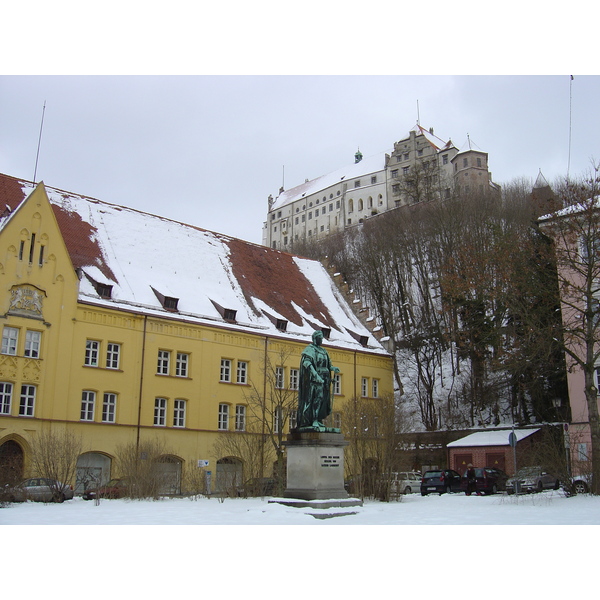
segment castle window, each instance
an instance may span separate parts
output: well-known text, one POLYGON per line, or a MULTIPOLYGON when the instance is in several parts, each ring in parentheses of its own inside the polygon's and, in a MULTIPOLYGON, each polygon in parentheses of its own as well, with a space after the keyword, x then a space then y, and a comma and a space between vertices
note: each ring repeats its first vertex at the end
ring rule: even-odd
POLYGON ((229 424, 229 405, 223 403, 219 405, 218 422, 218 430, 228 430, 229 424))
POLYGON ((245 361, 238 361, 237 364, 236 382, 239 384, 247 384, 248 368, 248 363, 245 361))
POLYGON ((391 176, 394 178, 398 177, 398 173, 399 173, 398 169, 395 169, 391 171, 391 176))
POLYGON ((235 431, 245 431, 246 419, 246 405, 236 405, 235 424, 235 431))
POLYGON ((80 420, 85 421, 94 421, 94 411, 95 399, 96 395, 94 391, 84 390, 82 393, 80 420))
POLYGON ((98 341, 91 340, 87 340, 86 343, 85 355, 84 364, 86 366, 98 367, 98 363, 99 349, 100 345, 98 341))
POLYGON ((231 371, 232 361, 229 359, 221 359, 220 374, 220 382, 231 382, 231 371))
POLYGON ((116 407, 116 399, 117 397, 115 393, 105 393, 103 398, 102 415, 102 422, 109 423, 115 423, 116 407))
POLYGON ((377 176, 372 176, 371 179, 371 184, 376 184, 377 182, 377 176))
POLYGON ((356 180, 354 183, 354 187, 356 188, 360 187, 360 180, 356 180))
POLYGON ((170 355, 171 355, 170 351, 162 350, 158 350, 157 369, 157 374, 162 375, 169 375, 170 369, 170 355))
POLYGON ((0 414, 6 415, 10 415, 11 410, 12 394, 13 387, 12 383, 4 382, 0 382, 0 414))
POLYGON ((154 426, 165 426, 166 424, 167 398, 155 398, 154 417, 154 426))
POLYGON ((177 352, 176 359, 175 375, 178 377, 188 377, 189 354, 177 352))
POLYGON ((34 417, 34 411, 36 392, 36 387, 32 385, 21 385, 21 393, 19 411, 19 416, 34 417))
POLYGON ((442 161, 443 165, 449 164, 448 163, 448 154, 446 154, 442 156, 442 161))
POLYGON ((106 369, 119 369, 120 348, 120 344, 114 343, 108 343, 107 347, 106 364, 106 369))
POLYGON ((3 329, 2 346, 1 353, 9 355, 16 355, 17 351, 18 335, 19 330, 15 328, 11 327, 4 327, 3 329))
POLYGON ((42 334, 38 331, 34 331, 28 330, 25 336, 25 356, 29 356, 31 358, 39 358, 40 354, 40 343, 42 338, 42 334))
POLYGON ((176 399, 174 402, 173 426, 182 428, 185 427, 186 405, 186 401, 182 399, 176 399))

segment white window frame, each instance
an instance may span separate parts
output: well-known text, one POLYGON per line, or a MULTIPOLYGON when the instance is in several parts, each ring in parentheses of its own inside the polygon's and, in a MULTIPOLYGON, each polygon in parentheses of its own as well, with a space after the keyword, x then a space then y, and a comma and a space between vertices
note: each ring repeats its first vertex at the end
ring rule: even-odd
POLYGON ((81 404, 80 421, 94 421, 95 405, 96 396, 96 392, 89 390, 82 390, 81 404))
POLYGON ((182 399, 174 399, 173 427, 184 428, 186 421, 186 400, 182 399))
POLYGON ((290 409, 288 417, 289 421, 289 426, 290 430, 295 429, 297 426, 297 419, 298 411, 295 409, 290 409))
POLYGON ((189 353, 177 352, 176 356, 176 360, 175 375, 178 377, 187 378, 189 370, 189 353))
POLYGON ((221 359, 220 372, 220 382, 224 382, 229 383, 231 382, 232 360, 230 359, 221 359))
POLYGON ((283 423, 283 408, 280 406, 276 406, 274 411, 273 418, 273 423, 274 433, 278 434, 282 431, 283 423))
POLYGON ((162 375, 169 375, 170 371, 170 364, 171 352, 166 350, 158 350, 157 365, 157 374, 162 375))
POLYGON ((106 368, 110 369, 119 370, 121 345, 118 343, 110 342, 107 344, 106 359, 106 368))
POLYGON ((10 415, 11 413, 12 398, 13 388, 13 384, 9 382, 0 382, 0 414, 5 415, 10 415))
POLYGON ((361 381, 361 396, 364 397, 368 397, 368 378, 362 376, 361 381))
POLYGON ((40 354, 41 338, 41 332, 33 330, 27 330, 26 333, 25 345, 24 352, 24 356, 32 358, 39 358, 40 354))
POLYGON ((20 403, 19 408, 19 416, 32 417, 34 416, 36 393, 37 389, 35 385, 23 384, 21 387, 20 403))
POLYGON ((378 398, 379 396, 379 380, 373 377, 372 382, 372 397, 374 398, 378 398))
POLYGON ((235 431, 246 431, 246 405, 236 405, 235 422, 235 431))
POLYGON ((227 431, 229 427, 229 405, 225 403, 219 403, 218 424, 218 430, 223 431, 227 431))
POLYGON ((587 444, 588 443, 579 443, 577 446, 577 460, 580 461, 588 461, 589 459, 587 444))
POLYGON ((294 368, 290 368, 289 389, 292 390, 298 390, 299 384, 299 369, 294 368))
POLYGON ((284 389, 285 383, 285 368, 281 366, 277 366, 275 369, 275 388, 278 389, 284 389))
POLYGON ((167 399, 163 397, 155 397, 154 418, 154 426, 158 426, 162 427, 166 426, 167 404, 167 399))
POLYGON ((335 373, 333 379, 333 394, 336 395, 341 395, 341 376, 339 373, 335 373))
POLYGON ((1 353, 3 354, 15 356, 17 354, 18 342, 19 329, 17 328, 5 326, 3 329, 2 344, 1 353))
POLYGON ((238 384, 247 384, 248 376, 248 361, 238 361, 237 363, 236 380, 238 384))
POLYGON ((102 422, 107 423, 116 423, 116 412, 117 394, 112 392, 105 392, 103 396, 102 415, 102 422))
POLYGON ((92 340, 88 339, 86 342, 85 356, 84 365, 92 367, 98 367, 98 362, 100 347, 100 342, 96 340, 92 340))

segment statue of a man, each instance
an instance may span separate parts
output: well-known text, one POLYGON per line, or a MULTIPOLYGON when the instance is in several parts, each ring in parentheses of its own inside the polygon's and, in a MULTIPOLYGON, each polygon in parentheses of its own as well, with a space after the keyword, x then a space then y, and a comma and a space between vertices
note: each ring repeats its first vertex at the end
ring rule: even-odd
POLYGON ((340 373, 339 368, 333 366, 326 350, 322 347, 323 337, 322 331, 316 329, 312 336, 312 344, 306 347, 302 353, 300 362, 299 393, 297 425, 298 429, 307 428, 318 431, 325 431, 323 422, 332 411, 331 392, 331 372, 340 373))

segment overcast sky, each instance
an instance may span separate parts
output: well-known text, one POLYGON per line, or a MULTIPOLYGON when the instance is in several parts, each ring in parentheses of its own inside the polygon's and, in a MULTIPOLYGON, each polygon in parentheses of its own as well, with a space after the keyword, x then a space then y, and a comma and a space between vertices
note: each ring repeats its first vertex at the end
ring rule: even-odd
MULTIPOLYGON (((337 44, 326 59, 319 53, 299 69, 277 68, 274 62, 250 64, 246 57, 277 56, 287 49, 281 29, 273 26, 265 40, 265 30, 251 31, 264 45, 237 47, 234 60, 209 70, 201 59, 197 70, 180 57, 167 68, 163 64, 164 44, 139 46, 156 59, 154 63, 128 62, 130 55, 138 57, 144 52, 120 55, 105 65, 72 62, 93 47, 100 51, 122 46, 103 32, 101 48, 86 28, 67 37, 34 22, 24 49, 36 38, 42 39, 30 61, 0 70, 0 172, 29 180, 43 181, 48 185, 160 215, 260 244, 269 193, 275 197, 281 185, 289 188, 352 163, 357 148, 366 156, 390 150, 418 122, 463 149, 469 137, 474 146, 488 153, 493 180, 501 184, 524 177, 534 181, 540 169, 550 182, 567 174, 578 175, 589 169, 591 159, 600 160, 600 77, 562 63, 534 69, 540 45, 522 55, 528 72, 564 72, 560 75, 260 75, 256 73, 366 73, 383 56, 390 56, 390 44, 380 44, 377 27, 385 34, 385 19, 362 16, 374 35, 346 37, 329 29, 337 44), (140 75, 171 72, 175 63, 177 73, 235 73, 211 75, 140 75), (36 156, 43 113, 43 126, 37 171, 36 156), (109 75, 78 75, 87 72, 109 75)), ((423 67, 423 73, 455 67, 457 73, 471 72, 460 59, 466 44, 438 35, 433 61, 423 67)), ((415 47, 403 36, 402 43, 392 44, 394 60, 374 72, 420 72, 415 47)), ((477 30, 472 34, 467 55, 478 73, 486 72, 489 49, 475 43, 498 34, 498 30, 477 30)), ((313 48, 323 30, 313 25, 313 35, 305 39, 289 28, 289 47, 313 48)), ((182 18, 172 40, 191 39, 190 31, 197 25, 182 18)), ((213 57, 226 50, 222 38, 210 48, 213 57)), ((566 50, 546 43, 548 31, 543 36, 548 55, 566 50)), ((243 24, 244 12, 230 30, 238 35, 243 24)), ((197 48, 194 57, 203 57, 206 46, 197 48)), ((423 47, 432 45, 419 35, 423 47)), ((110 17, 102 12, 103 24, 110 17)))

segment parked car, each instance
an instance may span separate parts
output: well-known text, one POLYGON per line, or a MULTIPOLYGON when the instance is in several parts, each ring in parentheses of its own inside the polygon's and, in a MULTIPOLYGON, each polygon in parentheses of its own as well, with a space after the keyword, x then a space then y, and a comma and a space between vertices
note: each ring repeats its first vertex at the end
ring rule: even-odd
POLYGON ((585 475, 576 476, 572 478, 571 483, 571 493, 576 494, 585 494, 589 492, 591 486, 591 482, 592 474, 583 474, 585 475))
POLYGON ((393 496, 404 494, 416 493, 420 490, 421 476, 419 473, 411 472, 398 472, 392 474, 390 489, 390 494, 393 496))
POLYGON ((8 502, 23 502, 27 500, 46 502, 61 502, 72 499, 74 495, 72 486, 57 481, 52 479, 35 477, 26 479, 15 486, 5 489, 5 496, 8 502))
POLYGON ((238 489, 238 494, 245 497, 272 496, 276 493, 277 487, 277 481, 273 478, 256 478, 246 481, 242 487, 238 489))
POLYGON ((517 483, 519 492, 531 493, 534 492, 540 492, 546 489, 559 489, 560 482, 556 477, 548 473, 541 466, 534 466, 532 467, 525 467, 519 470, 515 477, 508 479, 506 486, 507 493, 511 494, 515 493, 515 484, 517 483))
POLYGON ((98 498, 105 498, 114 499, 128 496, 130 491, 130 484, 127 478, 116 478, 111 480, 104 485, 96 488, 86 490, 81 497, 85 500, 90 500, 98 498))
POLYGON ((421 480, 420 489, 422 497, 431 493, 436 493, 440 494, 460 491, 461 487, 461 477, 459 473, 453 470, 448 469, 444 470, 433 470, 425 472, 421 480))
MULTIPOLYGON (((492 494, 506 490, 506 483, 508 480, 508 475, 503 471, 494 467, 475 467, 475 490, 477 493, 492 494)), ((467 471, 465 471, 461 479, 460 488, 467 496, 471 493, 468 490, 467 471)))

